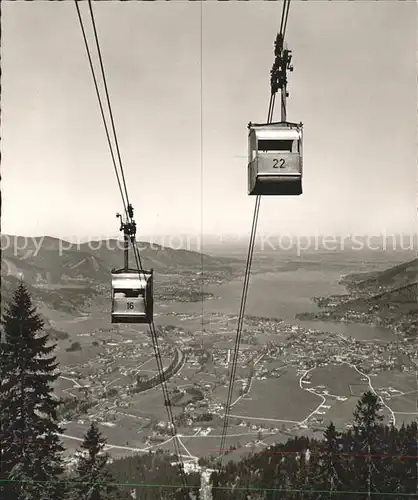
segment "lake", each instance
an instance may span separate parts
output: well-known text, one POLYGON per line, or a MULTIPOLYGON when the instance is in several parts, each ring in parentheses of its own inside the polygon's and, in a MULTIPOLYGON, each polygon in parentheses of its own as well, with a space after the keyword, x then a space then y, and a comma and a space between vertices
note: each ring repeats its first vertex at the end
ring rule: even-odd
MULTIPOLYGON (((312 300, 316 296, 323 296, 345 293, 345 288, 337 283, 346 270, 346 265, 340 269, 310 270, 301 268, 294 271, 275 272, 251 275, 250 280, 246 308, 246 315, 275 318, 282 318, 286 323, 295 324, 328 332, 340 333, 346 336, 351 336, 359 340, 392 340, 397 337, 388 329, 369 325, 296 320, 294 315, 304 312, 314 312, 320 310, 312 300)), ((208 285, 204 291, 214 293, 220 299, 208 299, 203 302, 204 315, 210 315, 218 312, 227 315, 238 315, 240 306, 243 284, 243 278, 220 285, 208 285)), ((156 303, 156 312, 161 314, 156 316, 156 324, 161 323, 173 322, 173 317, 165 314, 169 310, 174 312, 201 315, 203 303, 199 303, 177 303, 160 309, 156 303)), ((184 321, 189 325, 193 324, 199 329, 200 319, 192 321, 184 321)))

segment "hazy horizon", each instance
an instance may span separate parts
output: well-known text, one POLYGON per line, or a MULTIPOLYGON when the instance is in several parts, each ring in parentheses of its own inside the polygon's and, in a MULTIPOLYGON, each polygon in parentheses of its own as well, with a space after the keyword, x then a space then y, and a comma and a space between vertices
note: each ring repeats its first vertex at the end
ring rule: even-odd
MULTIPOLYGON (((304 235, 268 234, 258 233, 255 238, 254 251, 269 254, 273 252, 287 255, 289 251, 300 257, 303 253, 312 254, 312 252, 354 252, 363 254, 368 252, 401 253, 405 255, 404 259, 417 258, 418 236, 402 234, 385 236, 380 235, 304 235)), ((137 242, 139 251, 149 248, 163 247, 178 250, 185 250, 210 254, 214 252, 222 256, 222 252, 239 251, 248 252, 249 235, 198 235, 173 234, 171 235, 145 235, 137 238, 137 242)), ((39 236, 9 235, 1 234, 1 250, 12 249, 16 257, 23 251, 35 249, 35 256, 43 246, 51 243, 50 239, 55 240, 59 252, 71 249, 81 249, 84 244, 92 251, 98 250, 104 247, 113 251, 123 249, 123 239, 122 235, 92 239, 77 238, 73 239, 58 239, 53 236, 45 235, 39 236)))
MULTIPOLYGON (((247 122, 265 121, 269 96, 269 74, 273 61, 273 45, 280 23, 282 2, 151 2, 93 2, 93 6, 128 188, 138 227, 138 240, 170 234, 237 235, 244 238, 250 233, 255 197, 247 196, 247 122)), ((417 167, 416 162, 416 4, 405 2, 291 2, 286 40, 293 53, 294 72, 289 74, 288 120, 304 122, 304 195, 289 199, 273 197, 261 199, 259 234, 342 235, 416 234, 417 167)), ((119 223, 114 215, 122 206, 73 2, 11 2, 2 4, 2 233, 83 239, 117 235, 119 223)), ((86 3, 81 8, 95 64, 96 60, 86 3)))
MULTIPOLYGON (((317 237, 343 238, 384 238, 388 239, 402 237, 411 237, 418 239, 417 233, 401 233, 386 234, 383 232, 379 234, 367 233, 358 234, 354 233, 336 233, 330 234, 322 233, 304 233, 278 232, 265 233, 264 231, 256 233, 260 236, 268 234, 272 236, 307 237, 313 238, 317 237)), ((136 240, 156 237, 200 237, 205 238, 228 239, 245 238, 249 237, 249 233, 196 233, 175 232, 171 233, 165 233, 153 234, 151 233, 139 235, 137 233, 136 240)), ((34 238, 43 238, 60 239, 64 241, 92 241, 116 239, 123 239, 123 233, 116 234, 102 235, 87 237, 83 236, 79 237, 75 235, 67 239, 64 237, 56 236, 49 234, 15 234, 2 232, 0 236, 5 237, 34 238)))

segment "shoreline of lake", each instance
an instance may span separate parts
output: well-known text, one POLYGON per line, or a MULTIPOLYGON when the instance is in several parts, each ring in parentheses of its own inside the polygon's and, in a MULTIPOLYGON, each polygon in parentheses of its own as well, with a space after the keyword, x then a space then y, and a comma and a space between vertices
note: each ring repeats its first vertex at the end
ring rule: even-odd
MULTIPOLYGON (((246 316, 252 316, 283 320, 285 324, 297 325, 303 328, 318 330, 328 333, 336 333, 362 340, 395 340, 398 336, 388 328, 360 323, 353 323, 333 321, 307 320, 296 319, 296 315, 302 313, 317 313, 321 310, 313 300, 315 297, 346 293, 346 288, 338 282, 342 273, 337 269, 329 271, 299 269, 294 271, 278 272, 271 272, 260 275, 252 275, 250 279, 246 309, 246 316)), ((239 314, 243 283, 243 278, 218 285, 208 285, 205 290, 215 294, 218 298, 201 301, 197 303, 185 303, 169 305, 168 308, 180 314, 213 314, 220 313, 228 316, 239 314)), ((167 306, 160 310, 162 316, 166 316, 167 306)))

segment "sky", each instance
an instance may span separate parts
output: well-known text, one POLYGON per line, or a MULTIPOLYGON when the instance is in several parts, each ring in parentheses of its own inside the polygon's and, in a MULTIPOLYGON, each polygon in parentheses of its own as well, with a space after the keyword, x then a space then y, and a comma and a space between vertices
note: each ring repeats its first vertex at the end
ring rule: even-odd
MULTIPOLYGON (((134 207, 139 234, 249 234, 256 197, 247 195, 247 122, 266 122, 270 94, 269 75, 273 61, 274 41, 280 26, 282 2, 94 2, 93 6, 130 201, 134 207)), ((292 1, 285 40, 293 53, 294 72, 289 73, 288 121, 304 123, 304 194, 297 197, 262 197, 258 231, 299 234, 385 234, 417 232, 417 79, 416 75, 417 9, 415 2, 292 1)), ((123 209, 74 4, 69 2, 8 2, 2 4, 2 97, 2 233, 57 236, 65 239, 106 237, 119 234, 115 213, 123 209)), ((95 63, 97 59, 86 1, 80 4, 95 63)), ((275 121, 280 121, 280 108, 276 105, 275 121)))

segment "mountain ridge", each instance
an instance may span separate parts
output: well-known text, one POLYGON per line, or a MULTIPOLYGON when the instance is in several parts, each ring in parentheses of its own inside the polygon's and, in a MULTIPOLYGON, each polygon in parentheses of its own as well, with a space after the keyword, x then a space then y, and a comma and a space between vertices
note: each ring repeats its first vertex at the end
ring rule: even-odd
POLYGON ((418 337, 418 258, 413 260, 391 267, 382 271, 376 271, 364 273, 352 273, 341 278, 340 283, 346 287, 348 293, 336 296, 318 298, 316 301, 323 310, 315 313, 304 313, 297 315, 297 319, 306 320, 345 321, 374 324, 387 327, 400 334, 410 337, 418 337))
MULTIPOLYGON (((46 236, 29 238, 10 235, 2 235, 2 266, 4 261, 4 272, 16 275, 22 272, 32 284, 40 282, 56 283, 65 283, 83 278, 97 281, 103 283, 109 281, 111 269, 123 267, 123 240, 110 239, 106 240, 92 240, 82 243, 73 243, 63 240, 46 236)), ((137 245, 144 269, 152 268, 157 272, 175 272, 179 267, 186 271, 194 267, 201 267, 202 261, 205 269, 213 269, 226 268, 240 263, 242 259, 219 257, 213 257, 193 251, 184 249, 174 249, 147 242, 137 241, 137 245)), ((130 251, 130 267, 136 268, 131 246, 130 251)))
MULTIPOLYGON (((37 307, 44 312, 43 317, 48 325, 48 315, 55 311, 63 312, 75 317, 85 314, 90 309, 102 311, 102 298, 110 296, 111 269, 123 267, 123 240, 93 240, 82 243, 73 243, 53 237, 43 236, 27 238, 14 235, 1 235, 2 252, 1 275, 2 310, 11 297, 21 278, 27 285, 37 307)), ((159 301, 197 301, 209 295, 201 290, 202 284, 215 280, 228 280, 242 270, 242 260, 235 258, 214 257, 183 249, 176 250, 147 242, 137 242, 143 268, 147 269, 154 268, 156 275, 155 298, 159 301), (204 271, 202 276, 202 263, 204 271)), ((131 249, 129 263, 131 268, 136 268, 136 263, 131 249)))

